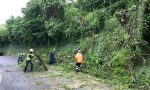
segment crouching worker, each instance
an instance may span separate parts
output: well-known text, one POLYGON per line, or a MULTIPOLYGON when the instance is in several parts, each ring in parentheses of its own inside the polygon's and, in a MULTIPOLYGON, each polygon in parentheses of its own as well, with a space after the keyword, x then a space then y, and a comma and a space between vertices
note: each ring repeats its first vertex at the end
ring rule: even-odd
POLYGON ((33 53, 33 49, 30 49, 29 52, 31 53, 27 54, 26 63, 26 65, 24 69, 24 71, 25 73, 27 69, 29 64, 31 65, 31 71, 33 71, 33 65, 32 61, 34 57, 33 53))
POLYGON ((80 50, 80 48, 77 52, 76 56, 75 54, 76 67, 76 71, 80 71, 81 69, 81 65, 83 62, 83 56, 80 50))
POLYGON ((23 53, 20 53, 18 56, 18 64, 22 63, 23 61, 23 53))
POLYGON ((54 48, 52 52, 50 52, 50 59, 49 64, 54 64, 55 62, 55 50, 54 48))

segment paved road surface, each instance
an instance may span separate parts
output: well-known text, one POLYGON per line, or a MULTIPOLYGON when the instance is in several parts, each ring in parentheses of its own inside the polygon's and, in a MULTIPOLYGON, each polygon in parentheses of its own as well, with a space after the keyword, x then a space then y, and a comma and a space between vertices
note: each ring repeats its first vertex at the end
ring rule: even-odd
POLYGON ((17 65, 17 59, 16 57, 4 56, 0 56, 0 72, 1 70, 0 75, 0 82, 1 80, 0 86, 0 90, 37 90, 34 85, 32 87, 32 82, 26 77, 25 73, 24 73, 21 71, 19 69, 17 65), (1 77, 2 75, 2 79, 1 77))
POLYGON ((49 70, 46 72, 29 72, 25 73, 21 70, 18 67, 17 63, 17 59, 16 57, 4 56, 0 56, 0 80, 1 78, 1 73, 2 75, 2 79, 0 85, 0 90, 114 90, 113 86, 111 85, 99 82, 99 80, 91 76, 83 74, 84 73, 68 72, 64 71, 60 66, 49 66, 49 70))

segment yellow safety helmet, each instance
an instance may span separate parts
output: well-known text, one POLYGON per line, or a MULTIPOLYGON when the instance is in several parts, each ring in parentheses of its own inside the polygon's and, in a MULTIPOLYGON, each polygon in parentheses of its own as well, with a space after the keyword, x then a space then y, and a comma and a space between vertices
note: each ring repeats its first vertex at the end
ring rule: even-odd
POLYGON ((28 50, 31 52, 33 52, 33 49, 28 50))

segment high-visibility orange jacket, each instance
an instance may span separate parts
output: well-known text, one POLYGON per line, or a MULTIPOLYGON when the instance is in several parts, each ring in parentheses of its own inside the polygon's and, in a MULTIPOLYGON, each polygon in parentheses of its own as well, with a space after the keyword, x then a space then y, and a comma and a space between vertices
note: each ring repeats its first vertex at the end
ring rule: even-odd
POLYGON ((81 53, 77 53, 75 56, 75 59, 76 63, 82 63, 83 61, 83 55, 81 53))

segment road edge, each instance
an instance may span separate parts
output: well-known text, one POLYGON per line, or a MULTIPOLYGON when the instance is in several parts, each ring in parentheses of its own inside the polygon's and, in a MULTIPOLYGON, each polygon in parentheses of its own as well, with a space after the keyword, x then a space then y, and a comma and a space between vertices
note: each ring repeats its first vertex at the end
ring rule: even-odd
POLYGON ((2 72, 0 68, 0 83, 1 85, 2 77, 2 72))

